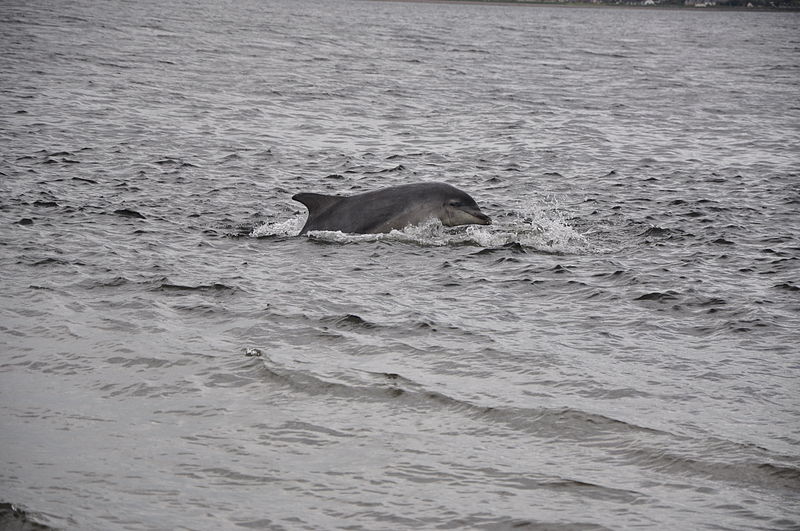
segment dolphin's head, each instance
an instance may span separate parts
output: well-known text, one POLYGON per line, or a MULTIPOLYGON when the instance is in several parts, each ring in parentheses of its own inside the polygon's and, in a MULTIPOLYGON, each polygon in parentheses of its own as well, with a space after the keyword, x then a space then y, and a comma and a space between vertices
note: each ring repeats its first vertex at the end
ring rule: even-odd
POLYGON ((479 207, 472 197, 465 193, 457 189, 453 188, 453 192, 446 195, 443 205, 443 210, 439 218, 443 225, 448 226, 454 226, 470 224, 475 224, 486 225, 491 224, 491 219, 481 211, 479 207))

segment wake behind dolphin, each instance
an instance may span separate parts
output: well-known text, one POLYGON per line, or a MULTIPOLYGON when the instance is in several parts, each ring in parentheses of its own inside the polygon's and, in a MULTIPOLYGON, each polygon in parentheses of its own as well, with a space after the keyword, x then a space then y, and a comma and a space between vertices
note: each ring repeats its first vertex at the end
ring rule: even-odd
POLYGON ((308 218, 299 235, 303 235, 309 231, 323 230, 365 234, 383 233, 402 229, 409 225, 416 225, 431 219, 439 219, 444 226, 475 224, 488 225, 492 220, 481 211, 474 199, 466 193, 450 185, 442 183, 418 183, 397 186, 350 196, 335 196, 312 193, 298 193, 291 198, 305 205, 309 213, 308 218))

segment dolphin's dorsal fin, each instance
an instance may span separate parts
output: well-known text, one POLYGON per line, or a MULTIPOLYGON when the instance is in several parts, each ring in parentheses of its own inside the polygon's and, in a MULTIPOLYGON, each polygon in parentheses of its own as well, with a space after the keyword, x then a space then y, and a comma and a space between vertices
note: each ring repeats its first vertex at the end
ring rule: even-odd
POLYGON ((315 230, 320 229, 319 221, 325 218, 326 213, 346 197, 339 196, 335 196, 313 193, 298 193, 291 198, 305 205, 308 210, 308 217, 305 224, 300 233, 301 236, 309 230, 315 230))
POLYGON ((298 193, 293 196, 292 199, 305 205, 308 209, 310 215, 315 215, 325 211, 326 210, 343 199, 343 196, 335 196, 313 193, 298 193))

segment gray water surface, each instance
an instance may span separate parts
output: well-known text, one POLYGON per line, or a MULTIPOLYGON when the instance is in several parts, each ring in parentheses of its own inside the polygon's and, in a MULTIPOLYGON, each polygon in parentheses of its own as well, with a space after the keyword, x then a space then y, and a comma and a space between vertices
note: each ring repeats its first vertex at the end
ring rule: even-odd
POLYGON ((54 2, 35 0, 0 5, 0 272, 0 501, 25 511, 27 520, 65 529, 633 529, 798 529, 800 484, 800 267, 800 14, 604 9, 340 1, 54 2), (351 194, 416 181, 446 181, 472 194, 494 225, 446 228, 434 222, 385 235, 298 234, 306 211, 290 197, 300 191, 351 194))

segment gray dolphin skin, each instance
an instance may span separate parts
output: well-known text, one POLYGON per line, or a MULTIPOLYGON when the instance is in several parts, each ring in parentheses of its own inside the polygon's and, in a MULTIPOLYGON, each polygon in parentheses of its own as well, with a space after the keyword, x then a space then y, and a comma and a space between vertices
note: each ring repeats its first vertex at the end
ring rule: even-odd
POLYGON ((291 198, 305 205, 309 211, 308 218, 299 235, 305 235, 308 231, 323 230, 365 234, 385 233, 436 218, 445 226, 475 224, 486 225, 491 224, 491 219, 481 211, 474 199, 466 193, 450 185, 442 183, 419 183, 397 186, 350 196, 335 196, 312 193, 298 193, 291 198))

